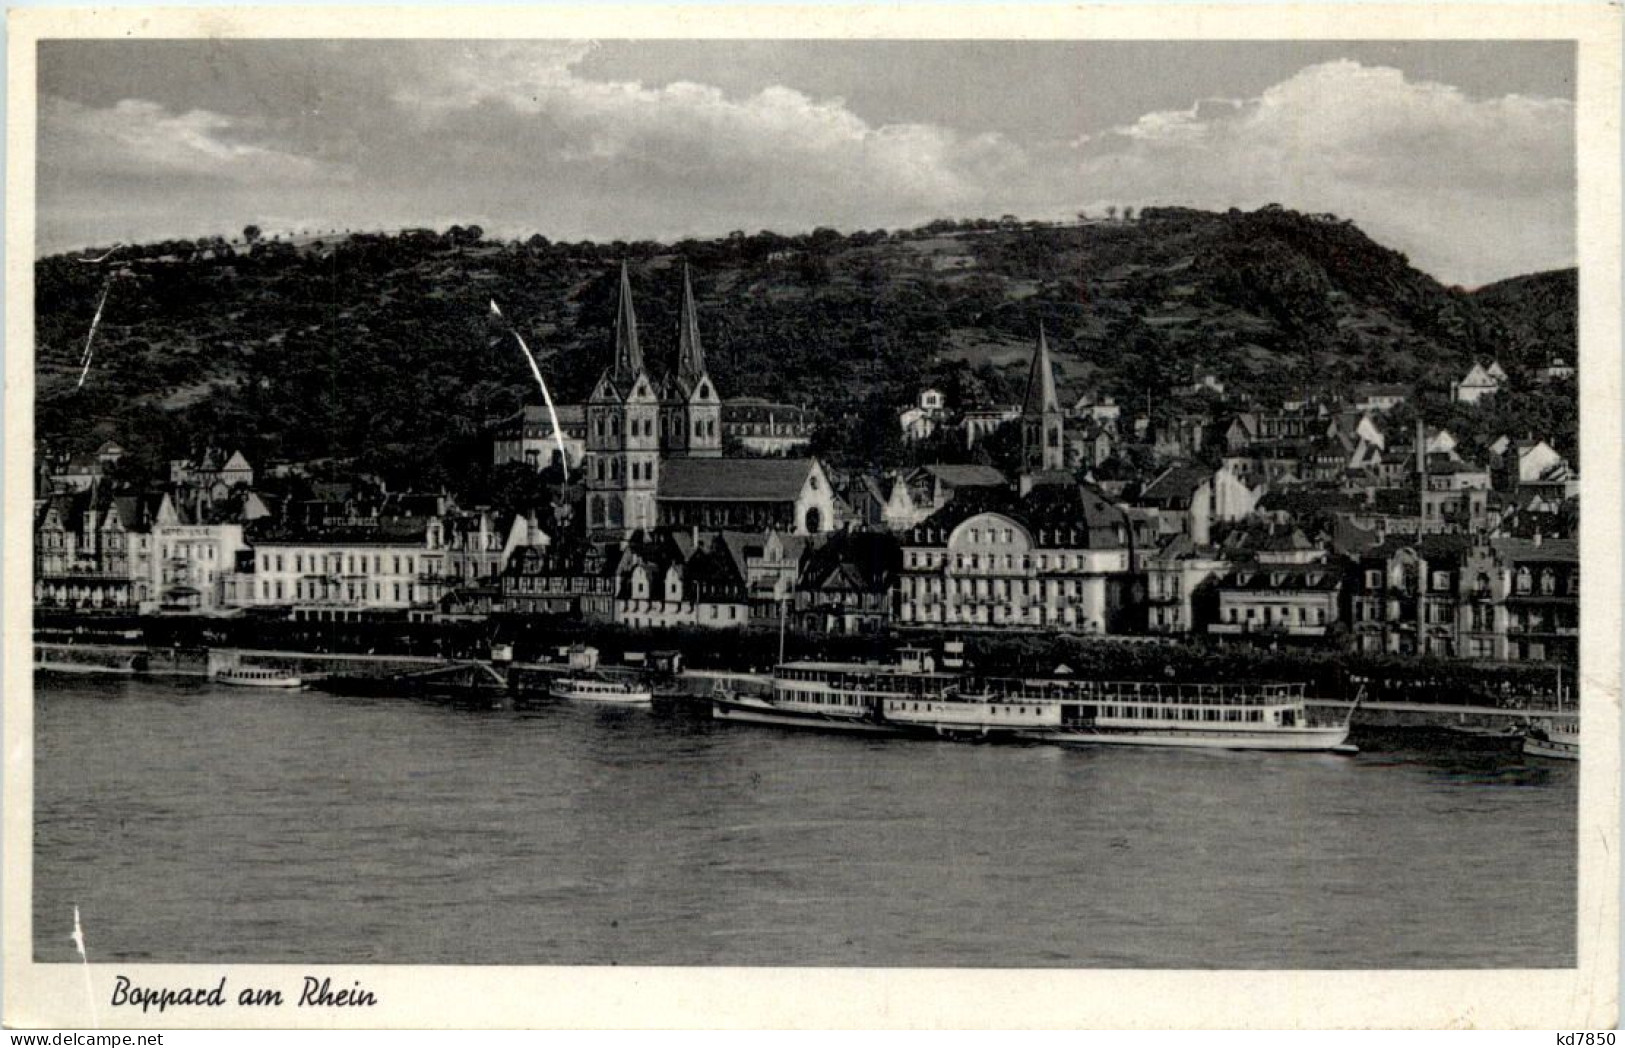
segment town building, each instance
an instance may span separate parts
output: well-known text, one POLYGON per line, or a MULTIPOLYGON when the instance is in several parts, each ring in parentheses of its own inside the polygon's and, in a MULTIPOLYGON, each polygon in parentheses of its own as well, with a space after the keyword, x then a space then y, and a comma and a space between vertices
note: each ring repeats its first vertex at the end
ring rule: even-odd
POLYGON ((1472 404, 1498 392, 1508 378, 1496 362, 1487 368, 1476 361, 1463 378, 1452 384, 1452 401, 1472 404))
POLYGON ((1186 533, 1197 546, 1207 546, 1212 538, 1212 528, 1215 523, 1244 520, 1254 512, 1265 489, 1252 489, 1230 469, 1222 467, 1216 470, 1204 466, 1187 463, 1168 467, 1149 482, 1139 496, 1132 500, 1134 505, 1157 509, 1163 535, 1186 533))
POLYGON ((1575 367, 1565 361, 1562 357, 1554 356, 1538 373, 1539 380, 1544 384, 1549 384, 1576 380, 1577 372, 1575 367))
POLYGON ((557 541, 542 545, 527 545, 515 550, 501 576, 500 584, 502 603, 506 611, 523 615, 556 615, 587 622, 607 622, 613 618, 621 553, 619 546, 589 543, 576 536, 564 534, 557 541))
POLYGON ((800 575, 804 556, 812 539, 778 530, 767 530, 756 532, 723 531, 719 537, 743 572, 750 611, 750 625, 776 628, 787 612, 787 603, 793 600, 796 583, 800 575))
POLYGON ((454 511, 442 515, 440 534, 444 552, 443 570, 448 577, 464 584, 493 582, 504 570, 510 557, 517 548, 547 544, 551 540, 532 515, 509 514, 503 519, 488 508, 471 511, 454 511))
POLYGON ((1305 563, 1255 561, 1237 566, 1216 581, 1217 619, 1206 627, 1211 635, 1264 639, 1319 640, 1326 639, 1342 620, 1341 610, 1342 564, 1316 561, 1305 563))
POLYGON ((1533 538, 1494 538, 1474 543, 1467 553, 1462 573, 1463 593, 1467 607, 1463 613, 1460 652, 1464 657, 1524 662, 1562 661, 1574 665, 1578 659, 1580 600, 1580 569, 1578 543, 1573 539, 1546 539, 1537 533, 1533 538))
POLYGON ((903 530, 946 507, 962 494, 1003 491, 1009 488, 1009 480, 995 467, 978 464, 948 464, 937 463, 920 466, 905 475, 907 502, 893 489, 893 517, 902 527, 892 524, 893 530, 903 530), (915 520, 902 520, 905 510, 917 516, 915 520))
POLYGON ((1204 633, 1217 616, 1217 588, 1212 584, 1230 569, 1232 562, 1212 546, 1197 546, 1188 535, 1180 534, 1169 538, 1161 548, 1142 560, 1146 574, 1146 631, 1160 635, 1183 635, 1204 633))
POLYGON ((1493 473, 1498 487, 1507 490, 1515 490, 1521 494, 1540 493, 1558 500, 1578 495, 1579 479, 1564 457, 1543 440, 1525 439, 1499 443, 1503 449, 1493 473))
POLYGON ((303 621, 358 621, 407 617, 410 611, 434 605, 455 580, 447 575, 443 524, 437 517, 380 517, 363 526, 345 526, 317 529, 268 529, 251 537, 253 552, 249 577, 239 579, 239 601, 247 606, 284 609, 292 619, 303 621))
POLYGON ((905 441, 914 442, 926 439, 933 435, 943 420, 945 413, 945 399, 942 392, 934 388, 922 389, 915 403, 899 413, 899 424, 905 441))
POLYGON ((166 496, 161 502, 152 527, 154 582, 153 591, 160 613, 203 614, 224 614, 239 602, 239 570, 250 549, 244 534, 244 520, 223 505, 176 503, 166 496))
POLYGON ((1006 495, 959 499, 903 536, 895 621, 900 625, 955 628, 1058 629, 1088 633, 1120 632, 1131 585, 1130 533, 1126 514, 1095 491, 1083 486, 1043 485, 1019 499, 1006 495))
POLYGON ((1362 412, 1386 412, 1404 403, 1414 395, 1411 387, 1403 384, 1362 384, 1354 386, 1350 402, 1352 407, 1362 412))
POLYGON ((253 487, 255 471, 239 449, 228 453, 216 448, 206 448, 190 458, 169 461, 169 480, 173 486, 205 489, 211 499, 225 499, 237 486, 253 487))
POLYGON ((827 475, 817 459, 675 459, 666 463, 657 497, 657 523, 661 528, 754 530, 779 529, 802 535, 819 534, 831 528, 836 517, 835 493, 827 475))
POLYGON ((804 632, 832 634, 871 634, 883 631, 890 624, 900 548, 890 535, 847 531, 829 535, 824 541, 808 549, 795 589, 795 624, 804 632))
POLYGON ((721 415, 725 446, 738 448, 751 454, 766 456, 787 456, 803 450, 811 443, 817 422, 815 413, 805 407, 773 402, 757 397, 737 397, 722 403, 721 415))
POLYGON ((1491 487, 1491 477, 1489 468, 1442 456, 1432 456, 1427 469, 1420 482, 1420 511, 1424 530, 1471 532, 1487 529, 1490 520, 1488 498, 1491 487))
POLYGON ((965 409, 961 413, 959 426, 964 437, 965 448, 972 448, 1005 425, 1018 420, 1022 417, 1022 407, 1018 405, 993 405, 965 409))
POLYGON ((34 602, 39 607, 137 612, 154 608, 153 526, 163 503, 163 497, 113 494, 100 488, 55 495, 36 501, 34 519, 34 602))
POLYGON ((562 459, 572 473, 580 469, 586 454, 586 409, 583 404, 556 405, 558 428, 554 426, 551 413, 545 405, 525 405, 518 416, 498 427, 493 434, 493 465, 521 463, 538 470, 559 464, 561 460, 560 444, 563 448, 562 459))
POLYGON ((1362 554, 1350 579, 1351 636, 1353 648, 1359 652, 1453 657, 1464 653, 1457 633, 1464 561, 1473 539, 1453 534, 1390 538, 1362 554))
POLYGON ((1091 393, 1080 397, 1074 404, 1068 414, 1073 418, 1095 422, 1116 433, 1123 410, 1112 395, 1097 396, 1091 393))

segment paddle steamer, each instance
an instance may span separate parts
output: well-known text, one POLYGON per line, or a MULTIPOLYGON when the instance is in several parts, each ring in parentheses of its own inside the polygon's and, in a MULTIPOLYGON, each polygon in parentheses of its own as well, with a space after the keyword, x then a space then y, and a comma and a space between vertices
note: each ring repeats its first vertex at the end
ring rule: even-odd
POLYGON ((957 738, 1009 738, 1060 745, 1124 745, 1306 751, 1347 751, 1348 723, 1315 724, 1308 717, 1303 684, 1205 684, 1085 681, 1066 679, 978 681, 963 672, 939 670, 922 650, 904 649, 897 665, 803 661, 783 663, 774 671, 769 692, 755 695, 735 687, 719 689, 711 700, 714 720, 875 734, 924 735, 957 738))

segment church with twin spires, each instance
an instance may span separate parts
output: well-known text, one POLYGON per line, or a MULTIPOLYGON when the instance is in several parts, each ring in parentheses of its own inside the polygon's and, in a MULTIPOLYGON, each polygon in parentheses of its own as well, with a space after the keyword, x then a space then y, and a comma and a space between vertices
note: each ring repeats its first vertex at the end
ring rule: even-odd
POLYGON ((817 459, 723 458, 721 399, 707 369, 692 284, 685 264, 676 366, 658 381, 647 365, 640 347, 629 269, 622 263, 612 359, 598 379, 585 406, 585 527, 588 539, 616 542, 656 528, 774 530, 816 535, 835 526, 835 498, 827 475, 817 459))

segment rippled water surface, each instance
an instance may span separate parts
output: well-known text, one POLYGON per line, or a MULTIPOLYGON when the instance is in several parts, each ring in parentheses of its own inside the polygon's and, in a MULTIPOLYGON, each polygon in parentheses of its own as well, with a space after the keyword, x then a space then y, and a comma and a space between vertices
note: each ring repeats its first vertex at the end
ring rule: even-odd
POLYGON ((78 904, 97 960, 344 963, 1137 967, 1549 967, 1575 963, 1577 767, 1500 753, 1444 754, 1383 741, 1358 757, 977 745, 848 737, 715 724, 677 714, 553 704, 501 709, 236 689, 207 683, 39 677, 36 692, 34 955, 42 961, 72 961, 72 907, 78 904))

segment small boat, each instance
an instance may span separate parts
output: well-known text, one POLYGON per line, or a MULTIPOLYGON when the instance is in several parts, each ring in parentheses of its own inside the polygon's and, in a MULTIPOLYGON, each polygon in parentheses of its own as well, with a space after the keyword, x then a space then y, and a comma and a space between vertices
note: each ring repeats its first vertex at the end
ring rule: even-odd
POLYGON ((549 688, 549 694, 556 698, 609 704, 646 706, 652 704, 653 696, 650 690, 622 681, 618 681, 595 675, 574 674, 554 681, 549 688))
POLYGON ((275 688, 301 688, 304 683, 301 677, 282 670, 256 667, 234 667, 220 670, 213 678, 218 682, 237 686, 275 688))
MULTIPOLYGON (((1553 719, 1543 725, 1531 728, 1522 739, 1522 753, 1527 756, 1533 756, 1559 760, 1578 761, 1580 757, 1580 729, 1577 716, 1574 720, 1563 723, 1553 719)), ((1558 714, 1564 713, 1562 671, 1559 666, 1557 681, 1557 710, 1558 714)))
POLYGON ((1560 728, 1554 725, 1544 728, 1534 728, 1522 738, 1522 753, 1526 756, 1533 756, 1561 760, 1578 761, 1580 757, 1580 735, 1577 727, 1560 728))

